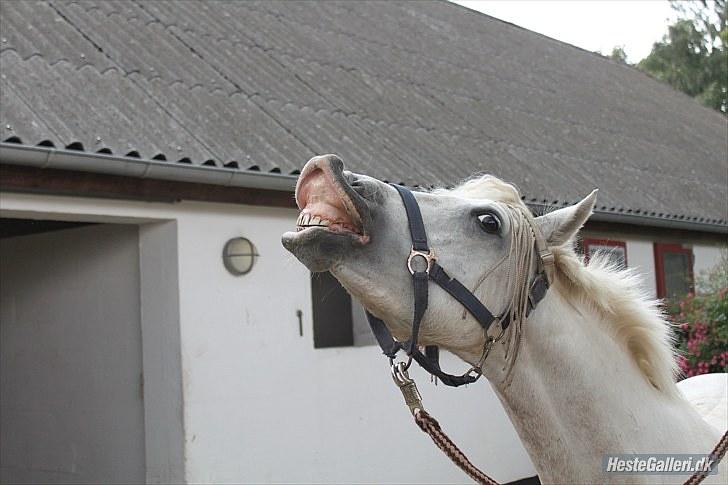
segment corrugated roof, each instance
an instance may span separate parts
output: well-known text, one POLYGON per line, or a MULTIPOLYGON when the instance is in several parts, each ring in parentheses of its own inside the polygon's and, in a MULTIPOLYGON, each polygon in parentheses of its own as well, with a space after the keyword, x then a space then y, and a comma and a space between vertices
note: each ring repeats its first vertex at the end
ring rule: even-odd
POLYGON ((337 152, 353 170, 409 185, 450 185, 475 173, 489 172, 516 183, 529 200, 555 204, 576 201, 593 187, 600 187, 600 210, 727 224, 728 212, 728 127, 726 118, 630 67, 469 10, 443 2, 16 2, 0 3, 0 120, 3 137, 31 145, 43 142, 84 149, 219 166, 236 162, 241 169, 294 173, 314 154, 337 152))

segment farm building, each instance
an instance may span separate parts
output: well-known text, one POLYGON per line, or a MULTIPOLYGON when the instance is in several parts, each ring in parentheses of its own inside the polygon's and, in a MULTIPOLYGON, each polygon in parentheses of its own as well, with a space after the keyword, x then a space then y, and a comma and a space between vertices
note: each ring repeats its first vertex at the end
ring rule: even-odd
MULTIPOLYGON (((575 202, 598 186, 599 205, 580 242, 587 255, 606 246, 620 263, 640 271, 646 289, 658 298, 689 291, 695 274, 716 264, 728 232, 728 157, 726 118, 630 67, 446 2, 16 2, 0 3, 0 215, 2 219, 0 266, 0 482, 148 482, 152 483, 293 482, 462 482, 467 480, 414 425, 365 324, 361 308, 327 276, 313 277, 280 246, 280 235, 294 226, 297 215, 292 193, 298 171, 315 154, 338 153, 350 170, 417 187, 450 186, 476 173, 490 172, 517 185, 534 211, 575 202)), ((489 384, 481 383, 458 389, 420 385, 427 406, 475 463, 502 482, 521 480, 536 473, 489 384)), ((464 364, 446 355, 442 366, 457 370, 464 364)))

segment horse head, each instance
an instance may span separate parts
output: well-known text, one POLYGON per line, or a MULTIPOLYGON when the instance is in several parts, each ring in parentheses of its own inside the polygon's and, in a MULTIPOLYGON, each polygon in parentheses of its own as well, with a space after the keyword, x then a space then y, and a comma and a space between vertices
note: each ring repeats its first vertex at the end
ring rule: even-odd
MULTIPOLYGON (((411 276, 406 264, 413 248, 407 215, 398 191, 394 186, 368 176, 345 171, 341 160, 335 154, 313 157, 303 169, 296 186, 296 201, 301 211, 295 231, 284 234, 282 244, 313 272, 330 271, 365 308, 385 322, 391 333, 401 342, 411 337, 414 297, 411 276)), ((537 235, 542 236, 546 246, 563 246, 573 237, 591 213, 595 200, 595 192, 574 206, 563 208, 540 217, 533 217, 515 187, 487 174, 471 180, 456 189, 414 192, 430 245, 439 265, 455 278, 495 315, 502 315, 523 303, 515 298, 534 277, 539 267, 538 254, 534 254, 537 235)), ((429 293, 429 305, 421 323, 418 343, 422 345, 437 345, 456 353, 471 363, 479 357, 487 336, 479 322, 442 289, 433 285, 429 293)))

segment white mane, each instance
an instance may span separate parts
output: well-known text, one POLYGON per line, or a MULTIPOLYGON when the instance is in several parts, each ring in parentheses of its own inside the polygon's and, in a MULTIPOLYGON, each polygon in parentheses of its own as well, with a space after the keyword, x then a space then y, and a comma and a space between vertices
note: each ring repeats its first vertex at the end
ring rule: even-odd
MULTIPOLYGON (((609 331, 618 342, 628 351, 643 374, 654 387, 669 395, 675 396, 679 392, 674 380, 677 369, 673 348, 673 336, 671 328, 658 306, 658 302, 649 298, 641 286, 638 273, 634 269, 620 270, 609 264, 607 258, 596 255, 586 264, 581 256, 575 253, 572 242, 563 245, 550 248, 555 257, 555 289, 568 301, 586 306, 599 313, 610 326, 609 331)), ((447 193, 468 199, 489 199, 527 209, 516 187, 490 175, 485 175, 467 181, 451 190, 439 189, 433 193, 447 193)))

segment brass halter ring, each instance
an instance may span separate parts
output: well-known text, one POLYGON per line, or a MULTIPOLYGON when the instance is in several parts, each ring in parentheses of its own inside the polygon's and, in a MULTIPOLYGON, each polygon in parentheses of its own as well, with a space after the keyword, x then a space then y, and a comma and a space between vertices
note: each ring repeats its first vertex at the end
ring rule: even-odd
POLYGON ((413 267, 413 261, 416 257, 420 257, 424 259, 426 264, 426 268, 425 272, 429 274, 432 267, 437 258, 436 257, 434 251, 431 249, 427 251, 421 251, 415 250, 413 246, 409 255, 407 259, 407 267, 410 273, 414 275, 415 271, 413 267))

